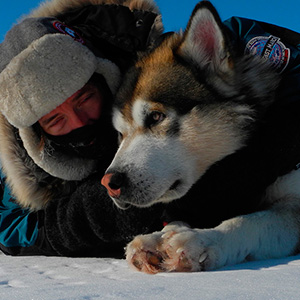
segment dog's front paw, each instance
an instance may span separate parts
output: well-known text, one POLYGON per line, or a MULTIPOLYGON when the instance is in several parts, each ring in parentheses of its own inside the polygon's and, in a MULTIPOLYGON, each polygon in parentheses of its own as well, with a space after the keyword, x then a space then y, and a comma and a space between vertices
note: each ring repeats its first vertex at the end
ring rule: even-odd
POLYGON ((200 230, 194 229, 184 226, 178 226, 170 225, 165 227, 163 231, 147 235, 137 236, 127 247, 126 256, 129 264, 140 271, 152 274, 165 271, 170 272, 174 271, 179 272, 186 272, 210 270, 214 269, 220 266, 222 253, 217 242, 219 234, 212 230, 200 230))
POLYGON ((202 230, 186 228, 186 230, 178 232, 168 231, 162 236, 163 240, 167 241, 164 245, 164 250, 166 254, 166 258, 162 264, 162 268, 168 271, 185 272, 193 272, 211 270, 218 268, 220 266, 222 258, 222 253, 218 239, 218 233, 210 229, 208 230, 202 230))
POLYGON ((140 235, 134 238, 134 240, 127 245, 126 250, 126 258, 130 266, 138 270, 146 273, 153 274, 163 271, 162 262, 167 258, 166 256, 167 254, 162 250, 163 241, 162 237, 164 233, 162 232, 155 232, 155 233, 144 235, 140 235))

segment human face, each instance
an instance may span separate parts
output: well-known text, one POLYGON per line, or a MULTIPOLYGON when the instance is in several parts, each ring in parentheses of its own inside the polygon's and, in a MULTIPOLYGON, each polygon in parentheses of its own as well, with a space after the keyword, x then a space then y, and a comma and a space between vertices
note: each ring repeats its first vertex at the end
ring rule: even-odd
POLYGON ((91 125, 100 118, 103 99, 99 89, 95 86, 89 83, 87 83, 84 87, 65 100, 61 105, 57 107, 49 113, 42 117, 39 121, 40 125, 46 133, 56 136, 64 135, 69 133, 74 130, 82 127, 87 125, 91 125))

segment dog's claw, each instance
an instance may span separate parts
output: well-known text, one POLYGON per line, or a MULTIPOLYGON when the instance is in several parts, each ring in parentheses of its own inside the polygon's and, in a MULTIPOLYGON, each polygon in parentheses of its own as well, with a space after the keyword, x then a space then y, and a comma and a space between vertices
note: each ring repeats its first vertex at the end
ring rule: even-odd
POLYGON ((208 254, 205 252, 201 254, 199 258, 199 263, 202 264, 203 264, 208 257, 208 254))

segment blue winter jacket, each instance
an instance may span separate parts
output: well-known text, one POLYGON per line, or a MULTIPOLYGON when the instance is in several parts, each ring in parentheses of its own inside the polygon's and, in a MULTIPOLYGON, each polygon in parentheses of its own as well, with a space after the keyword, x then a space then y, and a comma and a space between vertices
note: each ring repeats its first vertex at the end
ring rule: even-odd
POLYGON ((9 187, 5 183, 5 179, 2 173, 0 173, 0 240, 0 244, 7 248, 12 247, 25 247, 32 246, 36 241, 38 232, 38 228, 37 213, 30 213, 30 209, 23 209, 17 204, 13 198, 10 193, 9 187))

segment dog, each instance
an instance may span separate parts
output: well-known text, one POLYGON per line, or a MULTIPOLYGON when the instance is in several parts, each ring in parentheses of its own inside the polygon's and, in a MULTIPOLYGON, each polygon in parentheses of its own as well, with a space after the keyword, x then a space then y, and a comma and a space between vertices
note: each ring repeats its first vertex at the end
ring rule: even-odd
MULTIPOLYGON (((120 146, 102 181, 114 203, 123 210, 131 205, 145 207, 159 203, 169 204, 183 198, 203 180, 211 170, 223 167, 219 182, 226 180, 227 172, 240 168, 246 175, 249 170, 249 180, 264 181, 264 173, 251 173, 252 164, 244 157, 237 163, 231 163, 241 153, 248 153, 249 158, 254 155, 253 162, 257 161, 261 151, 251 151, 251 144, 260 150, 259 141, 264 141, 266 156, 272 155, 272 143, 276 143, 277 129, 276 115, 272 111, 276 110, 277 89, 283 78, 267 60, 250 53, 238 55, 235 46, 230 40, 218 13, 209 1, 201 1, 195 8, 184 33, 167 33, 151 52, 142 57, 128 74, 118 94, 113 113, 113 123, 120 136, 120 146), (275 137, 271 139, 267 130, 275 137)), ((272 167, 268 167, 270 180, 266 180, 260 193, 258 208, 246 210, 246 214, 236 215, 211 228, 193 228, 180 220, 169 224, 161 231, 135 237, 126 248, 126 259, 133 268, 148 273, 179 271, 184 272, 212 270, 245 261, 284 257, 298 253, 300 237, 300 172, 292 167, 286 168, 276 162, 282 172, 274 172, 272 167)), ((283 140, 275 150, 289 157, 291 147, 284 139, 286 134, 278 134, 283 140)), ((240 206, 247 205, 244 200, 256 185, 241 191, 240 206)), ((238 181, 228 183, 233 198, 239 187, 238 181)), ((200 215, 202 201, 199 197, 195 207, 189 211, 200 215)), ((223 200, 219 199, 212 213, 206 218, 213 218, 223 200)), ((300 154, 298 147, 294 154, 295 166, 300 154)))

